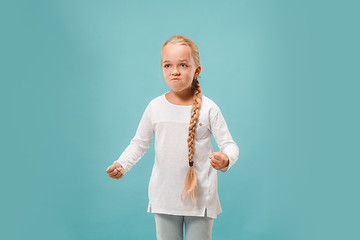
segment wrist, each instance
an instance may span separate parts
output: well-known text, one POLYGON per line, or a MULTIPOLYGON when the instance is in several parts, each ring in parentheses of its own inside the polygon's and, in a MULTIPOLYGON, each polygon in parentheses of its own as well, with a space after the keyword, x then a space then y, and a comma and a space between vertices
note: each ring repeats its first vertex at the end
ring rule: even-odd
POLYGON ((230 166, 229 165, 229 158, 225 153, 225 166, 224 167, 230 166))

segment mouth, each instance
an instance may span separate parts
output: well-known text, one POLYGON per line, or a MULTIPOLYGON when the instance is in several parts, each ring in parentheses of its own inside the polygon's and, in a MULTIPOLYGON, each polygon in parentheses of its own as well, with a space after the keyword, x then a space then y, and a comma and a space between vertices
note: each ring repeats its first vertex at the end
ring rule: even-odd
POLYGON ((173 80, 181 80, 178 78, 172 78, 174 79, 170 79, 173 80))

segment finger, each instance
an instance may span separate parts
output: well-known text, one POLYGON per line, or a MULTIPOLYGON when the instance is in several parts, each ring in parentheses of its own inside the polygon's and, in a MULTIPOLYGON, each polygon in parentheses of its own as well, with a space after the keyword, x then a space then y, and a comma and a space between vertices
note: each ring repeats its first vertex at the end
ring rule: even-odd
POLYGON ((110 175, 109 173, 109 177, 116 179, 117 179, 121 178, 115 174, 116 175, 110 175))
POLYGON ((218 164, 217 160, 215 159, 211 156, 210 162, 213 166, 214 165, 218 164))
POLYGON ((210 163, 213 167, 213 163, 214 165, 212 158, 213 160, 212 156, 208 157, 210 158, 210 163))
POLYGON ((114 176, 117 178, 118 178, 123 175, 121 172, 119 172, 114 176))
POLYGON ((214 169, 219 170, 220 169, 219 166, 220 165, 214 164, 213 167, 214 169))
POLYGON ((215 170, 219 170, 219 167, 216 165, 212 165, 212 166, 215 170))
POLYGON ((217 160, 218 160, 222 161, 220 160, 224 159, 223 153, 219 152, 217 152, 214 154, 214 158, 217 160))
POLYGON ((117 167, 117 166, 118 165, 114 164, 112 166, 112 170, 111 168, 112 172, 116 171, 117 167))
POLYGON ((114 167, 115 166, 111 165, 107 168, 106 172, 111 173, 113 171, 114 167))
POLYGON ((214 157, 212 157, 212 161, 216 164, 220 164, 222 160, 220 159, 218 159, 214 157))
POLYGON ((215 161, 212 161, 210 162, 214 169, 218 170, 221 169, 220 164, 215 161))
POLYGON ((221 160, 222 158, 222 153, 220 152, 213 152, 210 157, 214 159, 221 160))
POLYGON ((117 169, 116 167, 117 171, 121 172, 122 174, 124 170, 122 167, 117 167, 117 169))
POLYGON ((111 176, 115 176, 118 172, 117 169, 114 169, 110 174, 111 176))
POLYGON ((118 179, 122 177, 119 176, 109 176, 114 179, 118 179))

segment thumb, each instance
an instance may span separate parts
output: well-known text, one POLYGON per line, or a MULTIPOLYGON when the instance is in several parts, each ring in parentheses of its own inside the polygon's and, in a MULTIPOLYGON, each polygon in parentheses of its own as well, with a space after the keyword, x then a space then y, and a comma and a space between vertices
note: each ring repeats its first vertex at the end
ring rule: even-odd
POLYGON ((212 158, 214 158, 218 160, 220 160, 222 156, 222 153, 220 152, 214 152, 211 154, 212 158))
POLYGON ((120 165, 121 166, 117 166, 116 169, 123 174, 124 172, 124 170, 122 166, 120 165))

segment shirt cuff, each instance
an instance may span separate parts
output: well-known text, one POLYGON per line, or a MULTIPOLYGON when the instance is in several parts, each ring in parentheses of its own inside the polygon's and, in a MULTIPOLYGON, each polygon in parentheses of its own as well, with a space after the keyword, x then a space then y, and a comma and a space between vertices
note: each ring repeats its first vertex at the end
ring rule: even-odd
POLYGON ((226 172, 229 168, 231 161, 230 163, 230 158, 228 155, 228 162, 229 160, 228 166, 225 167, 219 170, 222 172, 226 172))
POLYGON ((122 163, 120 159, 117 160, 113 162, 115 163, 119 163, 122 167, 124 170, 124 174, 129 171, 126 167, 126 166, 123 162, 122 163))
POLYGON ((228 170, 228 166, 222 169, 219 170, 222 172, 226 172, 228 170))

